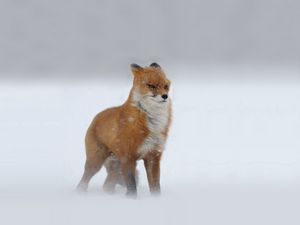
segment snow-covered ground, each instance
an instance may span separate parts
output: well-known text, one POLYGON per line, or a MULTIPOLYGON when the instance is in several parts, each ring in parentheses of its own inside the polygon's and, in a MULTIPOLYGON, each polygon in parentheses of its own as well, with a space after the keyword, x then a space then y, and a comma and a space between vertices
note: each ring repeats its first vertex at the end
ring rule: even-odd
POLYGON ((123 103, 129 92, 131 81, 119 82, 96 80, 89 82, 1 82, 0 87, 0 210, 0 224, 199 224, 299 224, 300 220, 298 213, 300 204, 300 82, 259 80, 245 81, 197 79, 190 81, 178 78, 172 81, 172 94, 174 110, 173 122, 170 135, 162 162, 162 175, 161 182, 163 194, 158 198, 152 198, 149 193, 142 162, 139 163, 140 176, 139 195, 137 200, 128 199, 123 195, 125 190, 119 187, 115 195, 107 195, 102 191, 101 186, 104 180, 105 170, 100 171, 93 179, 87 194, 77 194, 74 190, 82 174, 85 157, 83 141, 86 129, 94 115, 105 108, 123 103))

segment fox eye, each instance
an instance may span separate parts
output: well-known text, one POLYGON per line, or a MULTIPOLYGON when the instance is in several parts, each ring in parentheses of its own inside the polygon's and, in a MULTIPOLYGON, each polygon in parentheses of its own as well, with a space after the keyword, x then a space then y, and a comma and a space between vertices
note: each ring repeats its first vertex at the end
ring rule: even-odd
POLYGON ((167 85, 165 85, 164 88, 166 90, 170 87, 167 85))
POLYGON ((147 84, 147 86, 151 89, 156 89, 156 86, 151 84, 147 84))

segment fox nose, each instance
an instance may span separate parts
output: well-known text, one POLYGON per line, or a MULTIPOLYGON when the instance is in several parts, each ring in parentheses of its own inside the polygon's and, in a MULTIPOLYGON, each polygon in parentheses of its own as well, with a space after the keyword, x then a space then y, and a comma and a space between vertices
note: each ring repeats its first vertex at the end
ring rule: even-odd
POLYGON ((163 94, 162 97, 164 100, 168 98, 168 95, 167 94, 163 94))

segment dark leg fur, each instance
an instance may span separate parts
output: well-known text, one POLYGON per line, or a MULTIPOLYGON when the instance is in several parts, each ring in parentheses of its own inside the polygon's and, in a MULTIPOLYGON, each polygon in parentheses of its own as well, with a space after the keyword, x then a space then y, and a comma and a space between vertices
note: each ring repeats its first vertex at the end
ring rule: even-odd
POLYGON ((136 161, 131 161, 127 162, 121 163, 122 173, 123 174, 127 189, 127 191, 126 195, 129 196, 136 197, 137 195, 137 191, 135 175, 136 169, 136 161))
MULTIPOLYGON (((108 157, 104 165, 105 165, 107 173, 107 177, 103 185, 104 192, 105 191, 109 193, 113 193, 117 184, 122 186, 126 186, 125 180, 121 169, 121 164, 120 160, 116 157, 115 156, 112 156, 108 157)), ((136 186, 138 183, 138 172, 136 169, 135 174, 135 178, 136 186)))
POLYGON ((120 165, 120 161, 114 156, 111 156, 106 160, 105 165, 107 172, 107 176, 103 186, 104 191, 111 193, 114 192, 116 184, 124 185, 124 180, 121 171, 120 165))
POLYGON ((160 195, 161 191, 160 186, 160 163, 161 153, 156 151, 153 151, 148 154, 144 160, 144 163, 147 174, 148 182, 151 194, 156 195, 160 195))

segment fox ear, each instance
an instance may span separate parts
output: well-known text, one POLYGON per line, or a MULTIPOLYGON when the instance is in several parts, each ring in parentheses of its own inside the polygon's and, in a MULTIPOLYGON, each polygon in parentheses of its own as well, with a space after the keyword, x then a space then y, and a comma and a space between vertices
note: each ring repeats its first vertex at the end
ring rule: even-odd
POLYGON ((150 64, 150 67, 159 68, 161 68, 159 64, 155 62, 154 62, 150 64))
POLYGON ((135 74, 139 72, 143 71, 143 68, 137 64, 133 63, 132 65, 131 63, 131 69, 134 75, 135 74))

